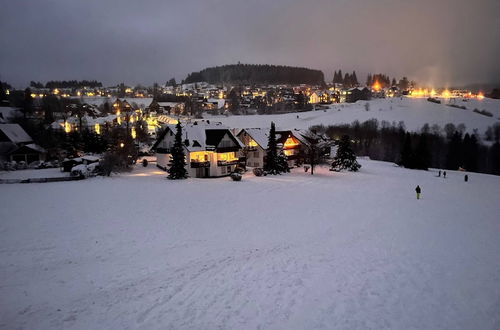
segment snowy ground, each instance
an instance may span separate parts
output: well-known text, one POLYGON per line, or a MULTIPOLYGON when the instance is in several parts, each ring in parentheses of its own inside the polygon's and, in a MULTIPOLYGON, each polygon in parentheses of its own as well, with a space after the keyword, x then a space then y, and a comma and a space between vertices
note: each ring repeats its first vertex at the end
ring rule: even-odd
POLYGON ((331 105, 327 111, 323 110, 275 115, 221 116, 214 116, 206 118, 222 122, 230 127, 242 128, 261 127, 269 127, 272 120, 278 127, 287 129, 294 128, 301 128, 306 129, 313 125, 324 125, 348 123, 358 120, 362 122, 374 118, 390 122, 396 122, 403 121, 408 129, 412 131, 419 131, 426 122, 430 125, 437 124, 443 128, 448 122, 457 125, 462 123, 466 125, 467 131, 472 132, 476 127, 481 135, 488 127, 500 121, 500 100, 489 99, 477 100, 470 100, 464 103, 461 99, 451 100, 443 100, 443 104, 432 103, 423 98, 405 98, 377 99, 368 102, 370 111, 366 111, 365 105, 368 101, 359 101, 353 104, 346 103, 331 105), (480 110, 486 110, 492 113, 494 117, 489 117, 473 112, 476 108, 480 110), (448 106, 449 103, 467 107, 465 110, 448 106))
POLYGON ((31 169, 11 171, 0 171, 0 179, 23 179, 42 178, 69 177, 69 172, 61 172, 61 168, 49 168, 47 169, 31 169))
POLYGON ((434 172, 414 171, 398 168, 388 163, 363 160, 361 173, 335 173, 322 169, 313 177, 299 169, 288 175, 258 178, 247 174, 240 183, 228 179, 193 179, 175 182, 164 179, 165 173, 153 167, 143 168, 119 177, 95 178, 77 182, 0 185, 0 328, 17 329, 360 329, 498 329, 500 325, 500 177, 472 174, 468 183, 463 182, 463 173, 449 171, 447 179, 437 178, 434 172), (417 201, 413 192, 417 183, 423 188, 423 199, 417 201))

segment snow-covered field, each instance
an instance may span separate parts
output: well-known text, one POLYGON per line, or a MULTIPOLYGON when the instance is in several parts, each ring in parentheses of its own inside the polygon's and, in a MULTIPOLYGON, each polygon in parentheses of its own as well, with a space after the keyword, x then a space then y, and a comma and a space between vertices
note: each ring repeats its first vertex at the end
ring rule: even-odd
POLYGON ((435 172, 405 170, 388 163, 363 160, 360 173, 332 173, 323 168, 314 177, 298 168, 288 175, 259 178, 247 173, 241 182, 232 182, 229 178, 170 181, 164 179, 165 173, 153 167, 139 167, 131 173, 109 178, 94 178, 78 182, 0 185, 0 328, 11 329, 388 329, 498 329, 500 325, 500 177, 470 173, 468 184, 463 181, 463 173, 449 171, 447 179, 435 177, 435 172), (423 199, 416 200, 414 189, 418 183, 423 189, 423 199))
POLYGON ((426 122, 430 125, 437 124, 443 128, 448 122, 457 125, 464 123, 468 132, 472 132, 476 127, 480 135, 484 133, 487 127, 500 122, 500 100, 489 99, 464 101, 460 99, 443 101, 443 104, 432 103, 422 98, 405 98, 377 99, 369 101, 359 101, 353 104, 346 103, 331 105, 327 111, 321 110, 305 112, 274 115, 261 115, 233 116, 213 116, 208 118, 222 122, 230 127, 240 128, 261 127, 269 127, 272 120, 278 127, 287 129, 294 128, 306 129, 313 125, 326 125, 348 123, 358 120, 362 122, 374 118, 380 122, 384 120, 390 122, 404 121, 407 129, 413 131, 419 131, 426 122), (485 110, 492 113, 494 117, 489 117, 473 112, 474 109, 485 110), (467 107, 465 110, 448 106, 449 103, 467 107), (365 107, 365 103, 369 103, 369 112, 365 107))
POLYGON ((0 179, 22 179, 43 178, 69 177, 69 172, 62 172, 60 168, 49 168, 45 169, 30 169, 11 171, 0 171, 0 179))

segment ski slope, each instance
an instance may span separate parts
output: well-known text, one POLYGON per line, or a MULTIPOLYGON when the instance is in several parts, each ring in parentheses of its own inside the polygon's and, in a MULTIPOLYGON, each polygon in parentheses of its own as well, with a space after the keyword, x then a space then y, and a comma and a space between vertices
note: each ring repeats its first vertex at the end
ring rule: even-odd
POLYGON ((78 182, 0 185, 0 328, 53 329, 434 329, 498 329, 500 325, 500 202, 500 177, 469 173, 469 183, 464 182, 462 173, 449 171, 446 179, 436 177, 436 172, 404 170, 389 163, 361 160, 362 168, 359 173, 333 173, 322 167, 314 177, 297 168, 291 174, 258 178, 246 173, 241 182, 233 182, 228 178, 167 181, 163 172, 151 167, 138 167, 133 172, 110 178, 94 178, 78 182), (417 184, 422 187, 422 200, 416 200, 414 189, 417 184))
POLYGON ((432 103, 423 98, 405 98, 376 99, 369 101, 359 101, 353 104, 344 103, 331 105, 328 110, 321 110, 298 113, 271 115, 220 116, 204 116, 209 119, 222 122, 228 126, 238 128, 269 127, 272 120, 279 127, 285 129, 295 128, 306 129, 313 125, 326 125, 350 123, 356 120, 362 122, 374 118, 380 122, 384 120, 397 123, 402 120, 409 131, 419 131, 426 122, 430 125, 437 124, 443 128, 448 122, 457 125, 464 123, 468 132, 472 133, 474 129, 478 129, 479 134, 483 134, 487 128, 495 123, 500 123, 500 100, 489 99, 464 101, 460 99, 444 100, 442 104, 432 103), (485 110, 492 113, 494 117, 489 117, 473 112, 474 109, 485 110), (448 106, 448 104, 455 104, 459 106, 466 106, 466 110, 448 106), (369 103, 369 112, 364 106, 369 103))

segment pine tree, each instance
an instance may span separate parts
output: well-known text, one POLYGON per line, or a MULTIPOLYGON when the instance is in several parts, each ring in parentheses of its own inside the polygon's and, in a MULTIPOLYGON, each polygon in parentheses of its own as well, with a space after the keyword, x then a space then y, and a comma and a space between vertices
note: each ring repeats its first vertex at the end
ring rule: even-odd
POLYGON ((411 136, 410 133, 406 133, 404 141, 401 152, 401 156, 400 165, 406 168, 414 168, 414 157, 411 140, 411 136))
POLYGON ((265 161, 264 170, 269 174, 275 175, 281 173, 281 167, 279 163, 277 146, 276 137, 275 126, 274 122, 271 122, 271 127, 269 132, 267 152, 265 161))
POLYGON ((420 136, 415 152, 415 168, 424 170, 428 170, 429 167, 431 162, 430 158, 430 154, 427 141, 427 134, 423 133, 420 136))
POLYGON ((348 135, 344 135, 340 140, 336 155, 332 163, 331 168, 332 171, 340 171, 344 169, 351 171, 358 171, 362 166, 357 162, 355 154, 351 147, 350 142, 350 138, 348 135))
POLYGON ((168 173, 169 171, 168 179, 183 179, 187 178, 187 172, 185 167, 186 165, 185 160, 184 147, 182 141, 182 127, 179 121, 176 126, 176 130, 174 143, 173 147, 171 151, 171 159, 169 163, 169 168, 168 173))
POLYGON ((351 76, 351 82, 353 86, 353 87, 358 85, 359 84, 356 73, 354 70, 351 76))
POLYGON ((277 163, 278 169, 280 173, 285 173, 290 172, 290 168, 289 168, 287 160, 287 156, 284 153, 283 149, 280 149, 277 154, 277 163))

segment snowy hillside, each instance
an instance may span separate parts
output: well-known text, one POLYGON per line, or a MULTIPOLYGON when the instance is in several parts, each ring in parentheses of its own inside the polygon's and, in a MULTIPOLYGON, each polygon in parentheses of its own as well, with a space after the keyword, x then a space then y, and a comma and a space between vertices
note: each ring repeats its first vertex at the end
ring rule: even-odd
POLYGON ((435 172, 405 170, 388 163, 363 160, 360 173, 334 173, 321 168, 314 177, 298 169, 288 175, 258 178, 248 173, 240 183, 228 179, 191 179, 175 182, 164 179, 165 173, 150 167, 117 177, 89 179, 81 182, 0 185, 0 328, 55 329, 367 329, 498 329, 500 325, 500 203, 500 177, 470 173, 468 184, 463 181, 463 173, 450 172, 447 179, 435 177, 435 172), (423 199, 416 201, 414 189, 417 184, 422 187, 423 199))
POLYGON ((365 121, 374 118, 391 122, 404 121, 408 130, 419 131, 426 122, 430 125, 437 124, 442 127, 449 122, 458 125, 462 123, 466 125, 467 131, 472 132, 475 127, 482 135, 488 127, 500 121, 500 100, 489 99, 464 101, 460 100, 450 102, 459 106, 466 106, 466 110, 448 106, 448 102, 441 104, 433 103, 421 98, 394 98, 392 99, 377 99, 369 101, 359 101, 354 104, 339 104, 333 105, 326 111, 321 110, 299 113, 294 113, 275 115, 232 116, 228 117, 221 116, 210 117, 215 120, 220 121, 231 127, 245 128, 250 127, 269 127, 271 121, 275 122, 279 128, 308 128, 313 125, 324 124, 324 125, 346 123, 351 123, 356 120, 365 121), (489 117, 473 112, 474 109, 485 110, 492 113, 494 117, 489 117), (369 103, 369 112, 365 107, 365 103, 369 103))

